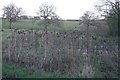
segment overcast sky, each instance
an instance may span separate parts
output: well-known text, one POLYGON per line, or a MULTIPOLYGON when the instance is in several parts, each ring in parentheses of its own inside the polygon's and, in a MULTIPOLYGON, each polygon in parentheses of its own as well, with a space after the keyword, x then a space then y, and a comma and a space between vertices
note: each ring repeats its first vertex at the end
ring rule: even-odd
POLYGON ((25 14, 29 15, 30 16, 34 16, 36 15, 36 11, 37 11, 40 5, 46 2, 47 2, 54 5, 56 8, 56 13, 63 19, 79 19, 80 17, 81 16, 82 16, 85 11, 95 11, 95 9, 94 5, 97 0, 0 0, 0 17, 3 13, 2 8, 10 3, 14 3, 16 6, 21 7, 22 7, 25 12, 25 14))

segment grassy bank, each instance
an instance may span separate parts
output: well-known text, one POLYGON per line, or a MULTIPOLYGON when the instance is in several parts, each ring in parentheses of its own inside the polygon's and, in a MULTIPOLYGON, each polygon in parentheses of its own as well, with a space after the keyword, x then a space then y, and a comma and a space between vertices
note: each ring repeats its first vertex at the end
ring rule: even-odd
POLYGON ((42 72, 40 71, 36 72, 32 70, 28 69, 26 69, 26 68, 11 64, 7 64, 3 63, 2 68, 2 73, 4 77, 12 77, 16 78, 14 77, 19 78, 60 78, 58 77, 62 78, 63 76, 63 78, 68 77, 67 75, 63 75, 55 72, 42 72))

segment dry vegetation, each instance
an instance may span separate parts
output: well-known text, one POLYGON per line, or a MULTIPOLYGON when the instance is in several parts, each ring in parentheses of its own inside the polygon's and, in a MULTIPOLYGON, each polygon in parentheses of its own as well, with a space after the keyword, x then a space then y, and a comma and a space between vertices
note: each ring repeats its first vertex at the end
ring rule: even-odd
POLYGON ((44 32, 45 31, 28 29, 19 30, 15 30, 13 29, 10 37, 9 35, 6 40, 3 41, 3 61, 8 63, 9 64, 14 64, 26 67, 35 71, 39 71, 37 70, 48 72, 56 72, 62 74, 67 74, 71 76, 72 77, 117 77, 118 61, 118 44, 117 38, 113 38, 101 36, 96 36, 92 34, 89 34, 89 39, 86 38, 86 34, 87 35, 85 32, 81 32, 77 30, 68 31, 60 30, 52 31, 48 31, 46 35, 44 32), (45 45, 46 39, 47 41, 47 46, 46 51, 47 49, 46 59, 44 59, 45 55, 45 45), (47 36, 47 39, 46 38, 45 40, 45 36, 47 36), (88 52, 87 49, 87 44, 88 46, 88 52), (89 44, 86 43, 88 42, 89 44), (105 75, 102 74, 104 73, 105 75))

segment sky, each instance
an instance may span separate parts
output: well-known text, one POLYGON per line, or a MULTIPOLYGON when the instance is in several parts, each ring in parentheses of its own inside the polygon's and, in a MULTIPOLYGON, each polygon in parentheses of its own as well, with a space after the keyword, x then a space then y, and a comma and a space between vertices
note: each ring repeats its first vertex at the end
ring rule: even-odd
POLYGON ((3 13, 2 8, 10 3, 14 3, 17 7, 22 7, 25 12, 24 14, 25 14, 29 16, 36 16, 36 12, 39 8, 40 5, 47 2, 48 3, 54 5, 55 8, 56 6, 56 11, 57 15, 58 15, 63 19, 78 19, 83 15, 85 11, 95 11, 95 7, 94 6, 97 0, 0 0, 0 17, 3 13))

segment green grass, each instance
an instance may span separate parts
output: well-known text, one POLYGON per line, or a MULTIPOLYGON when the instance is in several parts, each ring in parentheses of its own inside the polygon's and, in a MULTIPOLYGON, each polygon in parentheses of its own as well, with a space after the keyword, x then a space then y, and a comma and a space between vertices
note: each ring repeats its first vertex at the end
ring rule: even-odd
MULTIPOLYGON (((14 22, 13 21, 12 25, 13 28, 22 29, 32 29, 30 28, 37 29, 44 29, 44 26, 41 24, 38 23, 41 21, 38 20, 34 22, 31 20, 18 20, 20 21, 14 22)), ((47 29, 57 29, 68 30, 72 30, 78 27, 79 27, 79 22, 77 21, 62 21, 63 23, 61 27, 53 25, 55 26, 52 25, 47 27, 49 28, 47 29)), ((4 29, 9 29, 9 22, 7 20, 3 20, 2 23, 3 30, 4 29)))
MULTIPOLYGON (((26 28, 24 29, 29 28, 27 29, 32 28, 39 28, 39 25, 37 25, 37 22, 33 23, 32 20, 20 20, 16 22, 14 22, 12 23, 12 27, 15 28, 19 29, 26 28)), ((9 29, 9 25, 10 26, 8 21, 6 20, 4 21, 3 19, 2 24, 3 29, 9 29)))
POLYGON ((2 72, 5 77, 6 74, 7 77, 11 77, 24 78, 57 78, 61 77, 59 78, 64 77, 62 78, 67 77, 69 76, 65 75, 62 75, 56 72, 41 72, 39 71, 35 72, 29 69, 27 69, 23 67, 18 66, 11 64, 13 65, 9 64, 3 64, 2 67, 2 71, 4 72, 2 72))
POLYGON ((24 68, 20 67, 16 67, 15 65, 4 64, 2 65, 2 69, 3 77, 5 75, 9 77, 16 77, 14 76, 19 77, 24 77, 28 75, 31 75, 32 73, 32 71, 30 71, 24 68))
POLYGON ((74 29, 79 27, 79 22, 77 21, 64 21, 64 27, 63 25, 64 30, 74 30, 74 29))

